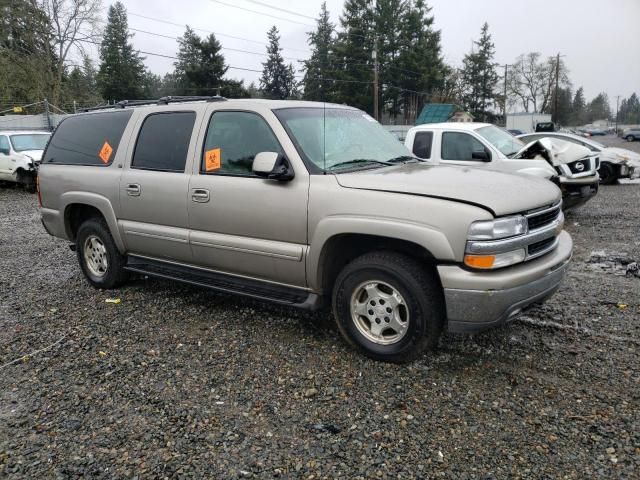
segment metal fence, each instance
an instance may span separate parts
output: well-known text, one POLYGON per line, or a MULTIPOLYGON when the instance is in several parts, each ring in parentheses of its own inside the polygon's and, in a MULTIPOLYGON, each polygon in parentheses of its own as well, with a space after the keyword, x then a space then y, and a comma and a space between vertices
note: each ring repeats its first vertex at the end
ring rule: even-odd
POLYGON ((68 115, 57 114, 49 113, 51 114, 42 113, 44 114, 30 115, 23 115, 13 114, 0 116, 0 130, 52 130, 68 115))

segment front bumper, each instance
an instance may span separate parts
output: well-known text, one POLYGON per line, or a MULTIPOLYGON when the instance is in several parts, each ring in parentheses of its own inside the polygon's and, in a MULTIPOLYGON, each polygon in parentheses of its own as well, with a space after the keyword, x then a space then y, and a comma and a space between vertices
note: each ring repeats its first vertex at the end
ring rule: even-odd
POLYGON ((597 194, 599 186, 599 176, 594 177, 596 178, 590 177, 586 179, 561 181, 559 182, 559 186, 562 192, 563 200, 563 208, 566 210, 580 206, 584 204, 597 194))
POLYGON ((565 275, 571 258, 573 245, 572 240, 568 233, 563 231, 560 235, 557 248, 552 252, 540 258, 515 266, 492 272, 473 272, 453 265, 440 265, 438 270, 444 290, 449 331, 459 333, 473 333, 504 323, 516 317, 525 309, 535 303, 541 303, 553 294, 558 288, 565 275))

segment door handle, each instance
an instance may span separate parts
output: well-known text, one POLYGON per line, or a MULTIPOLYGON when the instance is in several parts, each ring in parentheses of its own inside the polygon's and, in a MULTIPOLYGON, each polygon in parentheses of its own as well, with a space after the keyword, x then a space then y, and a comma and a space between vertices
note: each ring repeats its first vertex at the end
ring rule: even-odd
POLYGON ((205 203, 209 202, 210 198, 210 195, 209 190, 196 188, 197 189, 192 189, 192 197, 191 197, 193 202, 201 203, 205 203))
POLYGON ((125 189, 128 195, 131 196, 140 196, 141 192, 141 188, 139 184, 127 184, 127 185, 125 189))

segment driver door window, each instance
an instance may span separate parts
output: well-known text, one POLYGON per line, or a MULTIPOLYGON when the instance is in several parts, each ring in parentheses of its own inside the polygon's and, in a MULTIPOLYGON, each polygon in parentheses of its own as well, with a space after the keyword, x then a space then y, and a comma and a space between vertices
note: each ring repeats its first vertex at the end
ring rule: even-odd
POLYGON ((442 160, 463 161, 483 161, 479 158, 473 158, 476 156, 489 155, 484 145, 474 137, 466 133, 456 132, 444 132, 442 136, 442 141, 441 156, 442 160))
POLYGON ((253 161, 256 155, 261 152, 270 152, 283 153, 282 149, 271 129, 263 119, 255 113, 235 111, 221 111, 213 114, 208 127, 201 162, 200 173, 205 174, 217 174, 241 176, 255 176, 252 170, 253 161))

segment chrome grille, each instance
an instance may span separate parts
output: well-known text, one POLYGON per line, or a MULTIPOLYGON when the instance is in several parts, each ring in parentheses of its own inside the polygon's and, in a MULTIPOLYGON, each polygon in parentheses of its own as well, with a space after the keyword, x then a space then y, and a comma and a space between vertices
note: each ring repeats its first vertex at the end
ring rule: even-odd
POLYGON ((526 215, 528 224, 529 231, 535 230, 539 228, 542 228, 550 224, 555 221, 558 217, 560 213, 561 209, 561 205, 557 205, 552 207, 538 212, 532 213, 526 215))

